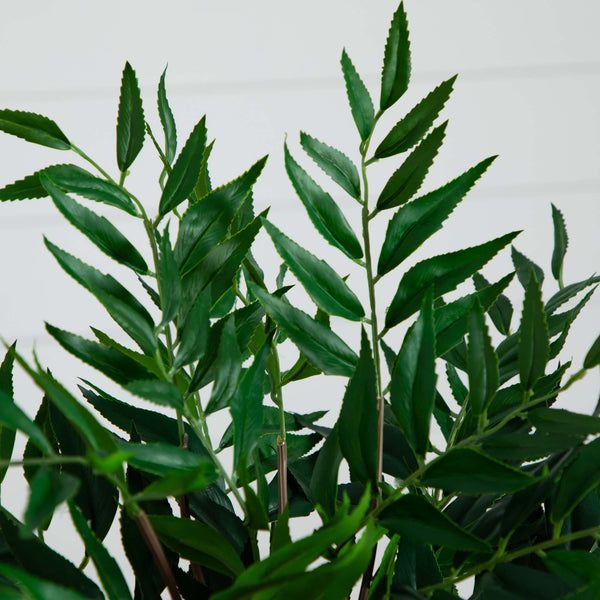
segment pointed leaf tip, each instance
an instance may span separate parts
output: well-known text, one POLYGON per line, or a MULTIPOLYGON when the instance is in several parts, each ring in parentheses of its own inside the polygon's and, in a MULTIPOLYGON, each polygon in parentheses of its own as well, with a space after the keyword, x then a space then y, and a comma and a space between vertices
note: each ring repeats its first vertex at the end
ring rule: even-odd
POLYGON ((135 72, 128 61, 126 63, 122 75, 117 122, 117 164, 122 173, 126 172, 142 149, 145 135, 145 123, 140 90, 135 72))

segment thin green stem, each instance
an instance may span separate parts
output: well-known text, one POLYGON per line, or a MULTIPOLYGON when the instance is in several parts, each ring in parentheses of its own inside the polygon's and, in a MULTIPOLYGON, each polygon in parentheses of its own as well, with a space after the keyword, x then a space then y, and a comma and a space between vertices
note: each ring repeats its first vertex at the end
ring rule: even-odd
POLYGON ((116 181, 90 157, 82 150, 76 146, 71 145, 71 149, 80 156, 91 165, 109 181, 113 183, 118 185, 116 181))
POLYGON ((0 468, 20 466, 42 466, 48 465, 77 464, 86 465, 90 463, 84 456, 66 456, 54 455, 43 458, 36 458, 17 460, 0 460, 0 468))

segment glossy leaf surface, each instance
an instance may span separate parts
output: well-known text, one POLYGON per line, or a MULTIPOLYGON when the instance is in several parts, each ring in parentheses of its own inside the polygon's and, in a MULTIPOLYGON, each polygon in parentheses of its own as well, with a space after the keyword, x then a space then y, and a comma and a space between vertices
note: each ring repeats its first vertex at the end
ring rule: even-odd
POLYGON ((370 135, 374 126, 374 119, 375 115, 373 103, 370 95, 366 87, 345 50, 343 50, 341 60, 341 65, 346 87, 346 91, 352 115, 355 122, 361 138, 364 142, 370 135))
POLYGON ((3 109, 0 112, 0 131, 14 135, 32 143, 38 144, 60 150, 67 150, 71 149, 71 145, 69 141, 54 121, 44 116, 31 112, 3 109))
POLYGON ((120 93, 117 123, 117 164, 122 173, 127 171, 141 150, 144 142, 145 131, 144 116, 140 91, 135 72, 127 61, 123 70, 120 93))

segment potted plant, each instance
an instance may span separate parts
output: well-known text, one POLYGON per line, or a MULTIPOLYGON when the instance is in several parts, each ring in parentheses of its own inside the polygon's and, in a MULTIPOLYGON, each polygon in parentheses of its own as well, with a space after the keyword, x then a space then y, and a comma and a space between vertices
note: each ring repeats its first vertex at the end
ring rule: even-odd
POLYGON ((554 247, 550 266, 557 290, 546 299, 541 294, 542 269, 513 248, 514 271, 491 284, 481 271, 498 252, 505 251, 518 232, 403 266, 449 216, 495 159, 488 157, 436 190, 419 192, 444 138, 446 123, 436 123, 456 79, 444 81, 384 132, 379 119, 392 111, 409 86, 410 56, 407 19, 402 3, 393 16, 385 47, 379 96, 375 103, 345 50, 340 61, 350 110, 357 129, 359 161, 303 132, 300 147, 359 208, 360 222, 351 223, 334 198, 298 163, 298 154, 285 145, 284 163, 289 179, 318 234, 345 256, 360 277, 345 277, 278 228, 265 211, 255 215, 252 190, 267 160, 263 157, 233 181, 215 187, 208 172, 212 146, 203 117, 180 149, 163 73, 158 88, 158 110, 165 140, 147 124, 135 70, 125 64, 118 107, 116 177, 95 162, 46 116, 14 110, 0 110, 0 129, 27 141, 78 155, 88 165, 54 164, 0 190, 0 200, 47 197, 65 218, 103 252, 137 276, 137 290, 90 265, 48 238, 45 245, 62 268, 98 300, 124 334, 121 340, 92 326, 93 337, 83 338, 56 324, 46 328, 63 348, 100 372, 97 381, 81 380, 78 396, 10 340, 0 370, 0 474, 21 465, 31 492, 22 516, 0 510, 2 598, 69 599, 154 599, 166 591, 171 599, 348 598, 354 588, 359 598, 460 598, 459 583, 474 578, 473 598, 595 598, 600 592, 599 418, 553 407, 559 395, 600 363, 600 337, 587 352, 582 363, 561 361, 560 353, 571 326, 600 281, 598 277, 564 285, 563 269, 568 237, 563 216, 553 205, 554 247), (333 427, 320 425, 324 411, 301 415, 286 408, 285 386, 324 374, 348 380, 333 427), (153 146, 161 161, 159 201, 151 209, 127 187, 127 177, 144 145, 153 146), (66 503, 86 551, 78 567, 43 541, 55 511, 66 503), (35 420, 28 417, 14 397, 12 372, 18 365, 44 392, 35 420), (146 232, 147 248, 137 248, 112 221, 97 213, 93 201, 120 211, 146 232), (251 251, 260 230, 266 231, 283 263, 279 275, 264 273, 251 251), (129 566, 117 564, 103 540, 117 520, 129 566), (323 523, 311 533, 292 537, 289 524, 316 511, 323 523), (380 190, 370 187, 369 167, 380 160, 391 163, 390 177, 380 190), (519 320, 504 290, 515 276, 524 288, 519 320), (361 334, 358 348, 335 332, 340 319, 354 323, 361 334), (293 286, 303 288, 314 307, 309 315, 287 298, 293 286), (229 415, 229 426, 216 444, 210 425, 216 414, 229 415), (377 287, 383 278, 394 280, 395 294, 386 307, 377 287), (23 457, 12 456, 16 430, 28 437, 23 457), (388 221, 384 240, 371 239, 375 220, 388 221), (297 348, 292 364, 279 359, 284 342, 297 348), (400 345, 389 341, 389 331, 407 325, 400 345), (132 396, 155 403, 153 409, 141 407, 132 396), (474 288, 451 295, 467 279, 474 288), (84 569, 91 560, 97 572, 96 580, 84 569), (434 420, 441 433, 439 442, 431 432, 434 420))

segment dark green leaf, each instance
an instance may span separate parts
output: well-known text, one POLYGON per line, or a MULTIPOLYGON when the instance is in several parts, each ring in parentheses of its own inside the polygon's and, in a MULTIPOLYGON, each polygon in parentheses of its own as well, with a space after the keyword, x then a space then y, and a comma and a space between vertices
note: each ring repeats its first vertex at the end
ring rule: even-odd
POLYGON ((45 244, 63 269, 72 277, 95 296, 119 325, 139 344, 143 351, 153 354, 156 344, 151 316, 138 300, 110 275, 105 275, 57 247, 46 239, 45 244))
POLYGON ((544 563, 551 572, 559 577, 568 584, 578 588, 589 584, 593 582, 600 583, 600 557, 588 552, 573 550, 553 550, 543 557, 544 563))
POLYGON ((372 584, 369 596, 369 600, 384 600, 389 597, 394 571, 394 567, 399 539, 398 535, 392 537, 384 552, 379 566, 373 578, 372 584))
POLYGON ((544 373, 548 359, 549 345, 549 332, 543 305, 540 284, 536 279, 535 272, 530 270, 529 282, 526 287, 519 336, 519 369, 521 385, 524 390, 531 390, 536 382, 544 373))
MULTIPOLYGON (((79 600, 81 596, 90 600, 104 600, 104 596, 98 586, 81 572, 72 563, 43 543, 36 537, 25 539, 21 537, 19 527, 16 521, 3 510, 0 514, 0 524, 5 542, 18 563, 31 575, 68 588, 78 595, 72 597, 79 600)), ((55 596, 38 596, 37 600, 44 600, 69 598, 66 596, 55 596)), ((9 567, 0 564, 5 573, 9 567)), ((22 582, 26 579, 20 575, 22 582)))
POLYGON ((434 299, 454 289, 457 285, 482 267, 501 249, 509 243, 520 232, 513 232, 480 245, 423 260, 412 267, 404 274, 386 315, 386 328, 393 327, 415 313, 421 304, 426 291, 433 283, 434 289, 434 299))
POLYGON ((389 108, 404 94, 408 87, 411 68, 410 47, 407 18, 402 1, 393 16, 386 42, 384 56, 381 81, 380 108, 381 113, 389 108))
POLYGON ((167 473, 162 477, 154 481, 135 495, 136 501, 141 502, 146 502, 150 500, 157 500, 169 497, 175 497, 194 492, 200 491, 205 489, 217 479, 217 474, 213 464, 207 459, 201 465, 189 471, 183 471, 175 470, 167 473))
POLYGON ((536 429, 547 433, 592 435, 600 433, 600 418, 595 416, 581 414, 562 409, 541 407, 528 411, 527 418, 536 429))
POLYGON ((459 406, 463 405, 468 393, 468 389, 461 380, 454 366, 450 363, 446 363, 446 372, 448 381, 453 397, 459 406))
POLYGON ((444 139, 447 121, 433 130, 403 162, 401 166, 395 171, 382 190, 377 201, 377 210, 389 209, 406 203, 420 188, 428 171, 432 164, 444 139))
POLYGON ((199 174, 206 143, 207 132, 205 124, 205 117, 203 117, 194 128, 179 155, 168 178, 161 196, 159 207, 159 215, 164 216, 188 198, 193 191, 199 174))
POLYGON ((435 373, 435 335, 433 319, 433 302, 431 289, 424 297, 420 315, 415 323, 406 335, 394 367, 390 388, 392 409, 404 434, 414 450, 423 456, 428 451, 430 422, 434 407, 436 374, 435 373))
POLYGON ((170 165, 175 158, 177 143, 177 137, 176 126, 170 106, 167 98, 165 85, 166 67, 161 76, 159 83, 157 97, 157 103, 159 116, 165 137, 165 154, 170 165))
POLYGON ((349 466, 352 481, 358 481, 364 484, 371 483, 374 489, 377 485, 378 477, 377 459, 378 453, 377 443, 379 414, 376 387, 376 376, 370 344, 366 333, 363 328, 361 339, 361 352, 355 370, 346 388, 338 421, 339 442, 341 451, 349 466))
POLYGON ((337 492, 337 484, 339 468, 342 458, 339 439, 338 428, 334 427, 330 432, 319 452, 313 472, 310 484, 311 498, 315 504, 320 504, 328 516, 333 516, 336 507, 335 504, 337 492))
POLYGON ((563 452, 580 444, 585 436, 568 432, 550 433, 540 430, 532 434, 516 432, 512 433, 501 433, 491 436, 484 441, 482 448, 487 453, 494 457, 502 460, 523 462, 537 460, 547 457, 552 454, 563 452))
POLYGON ((484 542, 460 527, 437 509, 422 496, 407 494, 382 511, 380 515, 381 524, 392 532, 417 543, 439 545, 455 549, 486 553, 491 548, 484 542))
POLYGON ((89 597, 63 585, 58 585, 42 579, 37 578, 18 568, 5 564, 0 564, 0 574, 14 583, 20 591, 10 590, 3 588, 0 590, 6 600, 85 600, 89 597))
POLYGON ((364 317, 364 310, 360 302, 344 281, 328 263, 319 259, 289 238, 267 220, 263 220, 263 224, 280 255, 317 305, 327 313, 343 317, 350 320, 359 321, 364 317))
POLYGON ((408 150, 420 141, 430 128, 450 96, 456 77, 456 75, 441 84, 418 104, 400 121, 396 124, 375 150, 374 158, 379 159, 392 156, 408 150))
POLYGON ((145 130, 145 123, 140 90, 135 72, 127 61, 123 71, 122 77, 118 110, 117 127, 117 163, 122 174, 127 171, 141 150, 144 142, 145 130))
POLYGON ((442 228, 442 224, 496 158, 491 156, 444 186, 417 199, 399 209, 389 223, 379 259, 377 270, 379 277, 393 269, 409 256, 426 240, 442 228))
POLYGON ((558 281, 562 283, 562 278, 563 264, 568 245, 568 237, 564 218, 560 210, 558 209, 552 203, 552 215, 554 230, 554 245, 551 263, 551 267, 554 278, 558 281))
POLYGON ((360 259, 364 255, 360 243, 345 217, 330 195, 321 188, 302 168, 293 158, 285 144, 284 149, 286 171, 314 226, 325 239, 332 245, 338 248, 352 259, 360 259))
POLYGON ((153 379, 155 380, 144 380, 132 381, 124 387, 133 394, 160 405, 174 408, 180 411, 183 409, 183 397, 176 385, 168 381, 153 379))
POLYGON ((168 229, 163 232, 160 242, 160 256, 157 275, 163 315, 160 327, 168 324, 177 316, 182 300, 182 285, 178 267, 170 241, 168 229))
POLYGON ((414 590, 431 585, 440 584, 443 578, 434 553, 430 545, 425 545, 412 542, 402 538, 399 544, 392 586, 392 591, 409 591, 406 589, 414 590))
POLYGON ((509 466, 478 451, 470 448, 455 448, 448 451, 430 463, 421 478, 423 485, 439 488, 449 492, 458 492, 473 495, 493 493, 503 494, 517 491, 534 483, 539 480, 522 471, 509 466))
MULTIPOLYGON (((513 312, 513 308, 509 299, 501 293, 496 299, 494 303, 489 307, 487 311, 493 323, 498 331, 505 336, 510 334, 510 328, 513 312)), ((473 280, 475 287, 478 292, 483 290, 490 286, 486 278, 478 272, 473 275, 473 280)), ((510 274, 511 280, 514 274, 510 274)))
POLYGON ((209 314, 211 301, 209 289, 207 292, 200 294, 188 315, 184 325, 181 329, 181 336, 179 348, 173 364, 173 369, 178 369, 188 364, 197 360, 203 355, 206 350, 210 327, 209 314))
POLYGON ((498 358, 495 353, 486 325, 484 312, 480 302, 476 298, 469 316, 467 358, 469 382, 469 403, 474 415, 479 415, 484 412, 498 389, 499 383, 498 358))
POLYGON ((40 179, 41 183, 50 195, 58 209, 72 225, 78 229, 106 254, 118 262, 127 266, 142 275, 148 272, 147 264, 141 255, 126 237, 109 221, 71 199, 68 195, 61 191, 45 173, 40 173, 40 179))
MULTIPOLYGON (((0 404, 8 402, 14 397, 13 380, 14 352, 16 345, 16 341, 8 350, 0 366, 0 391, 6 396, 0 399, 0 404)), ((0 427, 0 460, 6 461, 11 459, 15 440, 15 429, 9 426, 0 427)), ((0 468, 0 484, 4 478, 9 466, 4 466, 0 468)), ((0 425, 4 422, 0 420, 0 425)))
POLYGON ((0 112, 0 130, 21 138, 29 142, 60 150, 70 150, 72 145, 54 121, 44 116, 30 112, 2 109, 0 112))
POLYGON ((354 371, 358 357, 337 335, 324 325, 313 319, 305 313, 255 286, 251 284, 250 288, 263 306, 266 312, 273 318, 311 363, 326 374, 339 375, 350 377, 354 371))
POLYGON ((340 151, 325 144, 301 131, 300 140, 302 146, 307 153, 317 164, 326 173, 337 183, 354 198, 360 199, 360 179, 358 171, 354 163, 344 154, 340 151))
POLYGON ((548 301, 545 306, 545 310, 548 317, 551 315, 562 305, 567 302, 581 291, 590 286, 600 282, 600 276, 594 276, 582 281, 568 285, 554 294, 548 301))
POLYGON ((214 145, 215 139, 206 146, 203 155, 199 175, 194 190, 197 200, 201 200, 203 198, 212 190, 212 186, 208 169, 208 161, 214 145))
POLYGON ((598 336, 590 348, 585 357, 583 365, 585 369, 590 369, 596 366, 600 365, 600 336, 598 336))
POLYGON ((114 558, 111 556, 106 548, 97 538, 84 517, 74 504, 70 503, 69 508, 75 526, 84 543, 87 555, 90 556, 95 566, 101 582, 110 600, 127 600, 132 598, 123 574, 114 558))
POLYGON ((118 450, 128 455, 128 463, 136 468, 156 475, 163 476, 173 471, 179 471, 190 472, 204 466, 207 458, 174 445, 158 442, 140 444, 127 442, 118 444, 118 450))
POLYGON ((344 48, 342 54, 341 61, 341 65, 346 87, 347 95, 352 115, 358 129, 362 141, 364 141, 368 138, 373 130, 375 122, 374 118, 375 116, 373 103, 369 93, 365 85, 357 72, 344 48))
POLYGON ((264 378, 267 361, 270 352, 271 340, 267 339, 257 354, 251 366, 244 374, 232 398, 230 407, 234 428, 234 468, 237 470, 245 468, 245 462, 256 444, 258 436, 262 428, 263 416, 262 408, 264 378))
POLYGON ((231 577, 237 576, 244 570, 244 566, 236 552, 222 535, 212 528, 200 522, 168 516, 154 515, 149 517, 153 528, 163 543, 183 557, 208 568, 231 577))
POLYGON ((182 277, 193 271, 206 255, 212 250, 225 238, 229 226, 242 205, 248 198, 255 183, 266 163, 266 157, 256 162, 247 172, 231 182, 214 190, 188 209, 181 220, 175 250, 175 256, 179 265, 182 277))
POLYGON ((270 554, 284 547, 292 542, 289 529, 289 505, 286 506, 279 516, 277 521, 273 526, 271 531, 270 546, 270 554))
POLYGON ((541 268, 523 254, 518 251, 514 246, 511 246, 511 257, 519 280, 523 287, 527 288, 530 276, 530 271, 533 270, 537 280, 541 285, 544 280, 544 274, 541 268))
POLYGON ((35 530, 41 527, 46 528, 58 506, 75 495, 80 485, 79 480, 72 475, 55 470, 42 467, 38 469, 30 483, 30 497, 24 517, 24 527, 21 535, 31 536, 35 530))

